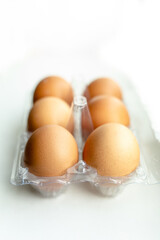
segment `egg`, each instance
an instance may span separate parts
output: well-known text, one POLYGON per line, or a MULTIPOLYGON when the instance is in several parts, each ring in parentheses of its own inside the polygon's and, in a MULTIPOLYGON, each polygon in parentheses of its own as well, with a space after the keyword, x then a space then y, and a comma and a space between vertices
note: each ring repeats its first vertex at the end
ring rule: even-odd
POLYGON ((72 167, 74 165, 78 162, 78 149, 77 144, 73 136, 64 128, 60 126, 56 125, 47 125, 38 129, 32 134, 27 143, 25 148, 24 159, 24 165, 28 168, 29 172, 37 176, 46 177, 56 176, 60 176, 65 174, 68 168, 72 167))
POLYGON ((128 112, 125 106, 122 101, 114 97, 105 95, 101 95, 103 96, 97 96, 91 99, 88 104, 94 128, 96 128, 106 123, 120 123, 126 126, 129 126, 130 120, 128 112))
POLYGON ((66 81, 62 78, 57 76, 49 76, 41 81, 37 86, 34 92, 34 102, 41 98, 49 96, 57 97, 60 98, 65 101, 70 105, 72 103, 73 99, 73 91, 71 85, 66 81))
POLYGON ((54 97, 47 97, 37 100, 30 111, 28 118, 28 131, 33 131, 42 126, 52 124, 56 124, 67 128, 71 115, 71 109, 69 105, 64 101, 58 98, 54 97))
POLYGON ((131 130, 124 126, 120 124, 116 123, 108 123, 110 124, 105 124, 99 127, 92 132, 89 136, 85 144, 83 152, 83 158, 86 163, 91 166, 97 169, 98 174, 102 176, 119 177, 127 175, 134 171, 138 166, 140 162, 140 151, 138 143, 136 139, 131 130))
POLYGON ((87 87, 84 93, 84 95, 88 100, 96 96, 101 95, 108 95, 113 96, 119 99, 122 99, 122 92, 119 86, 116 82, 109 78, 98 78, 90 83, 87 87))

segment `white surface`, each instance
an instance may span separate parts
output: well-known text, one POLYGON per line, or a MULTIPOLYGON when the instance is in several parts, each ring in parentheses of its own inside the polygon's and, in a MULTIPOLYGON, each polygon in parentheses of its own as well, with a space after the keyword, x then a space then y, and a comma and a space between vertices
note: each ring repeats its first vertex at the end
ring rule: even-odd
POLYGON ((82 1, 77 5, 74 1, 70 0, 68 4, 63 1, 48 1, 7 1, 0 1, 0 22, 1 26, 0 51, 0 87, 1 91, 0 98, 0 157, 0 239, 8 240, 33 239, 37 240, 46 239, 89 239, 130 240, 134 239, 159 240, 160 236, 159 224, 160 220, 160 185, 151 186, 139 185, 130 185, 119 195, 115 198, 104 198, 97 194, 85 185, 70 186, 64 194, 55 199, 44 199, 28 187, 13 187, 9 182, 17 138, 21 130, 21 126, 25 101, 28 92, 41 77, 50 74, 58 74, 62 76, 90 73, 94 75, 103 75, 106 64, 110 64, 122 70, 132 79, 148 108, 156 129, 160 129, 159 98, 159 81, 160 77, 159 64, 160 46, 159 25, 160 19, 158 1, 127 1, 122 1, 122 5, 118 1, 82 1), (84 8, 86 12, 82 14, 84 8), (61 12, 61 17, 57 14, 61 12))

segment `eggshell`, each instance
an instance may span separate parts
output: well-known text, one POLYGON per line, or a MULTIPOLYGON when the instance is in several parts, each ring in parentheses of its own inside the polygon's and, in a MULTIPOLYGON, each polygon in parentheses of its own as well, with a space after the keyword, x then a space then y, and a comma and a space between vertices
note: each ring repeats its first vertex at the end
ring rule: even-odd
POLYGON ((101 95, 108 95, 113 96, 119 99, 122 99, 122 94, 121 90, 119 86, 116 82, 109 78, 99 78, 95 80, 88 85, 84 93, 84 95, 88 100, 96 96, 101 95))
POLYGON ((54 97, 45 97, 36 101, 31 110, 29 114, 28 121, 28 129, 29 131, 33 131, 42 126, 52 124, 56 124, 65 127, 67 127, 69 120, 71 117, 71 109, 69 105, 64 101, 58 98, 54 97))
POLYGON ((73 136, 64 128, 60 126, 56 125, 47 125, 38 129, 32 134, 27 143, 25 150, 24 159, 25 166, 29 168, 29 172, 37 176, 47 177, 56 176, 60 176, 66 173, 67 169, 71 167, 78 162, 78 149, 77 144, 73 136))
POLYGON ((104 96, 97 96, 91 99, 88 104, 94 128, 96 128, 106 123, 120 123, 126 126, 129 126, 130 120, 128 112, 123 102, 118 99, 114 97, 108 96, 102 95, 104 96))
POLYGON ((34 102, 41 98, 49 96, 57 97, 62 99, 68 103, 69 105, 72 103, 73 99, 73 91, 71 85, 66 81, 62 78, 57 76, 49 76, 41 81, 37 86, 34 93, 34 102))
POLYGON ((86 142, 84 147, 83 156, 84 161, 89 165, 97 169, 98 174, 104 176, 118 177, 128 175, 138 167, 140 160, 140 151, 139 146, 135 137, 131 131, 126 127, 120 124, 114 123, 108 123, 110 124, 105 124, 99 127, 91 133, 86 142))

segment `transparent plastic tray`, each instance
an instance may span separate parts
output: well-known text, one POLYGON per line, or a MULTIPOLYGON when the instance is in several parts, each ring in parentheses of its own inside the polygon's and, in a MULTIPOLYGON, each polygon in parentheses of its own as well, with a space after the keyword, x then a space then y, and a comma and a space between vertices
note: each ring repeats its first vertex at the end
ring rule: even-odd
MULTIPOLYGON (((68 169, 65 175, 57 177, 38 177, 28 172, 28 169, 24 167, 23 160, 25 145, 31 133, 24 131, 19 139, 16 156, 14 160, 11 178, 11 183, 15 185, 24 185, 28 184, 40 192, 45 197, 57 196, 67 188, 69 184, 73 183, 88 182, 99 191, 106 196, 114 196, 119 192, 127 185, 133 183, 155 184, 160 182, 160 143, 156 138, 147 114, 144 109, 144 107, 139 98, 134 87, 131 82, 122 77, 117 79, 123 93, 123 100, 129 112, 131 121, 130 129, 133 131, 139 143, 141 156, 140 157, 140 166, 133 172, 131 174, 124 177, 109 177, 99 176, 96 170, 85 163, 82 158, 83 147, 88 135, 92 132, 93 128, 88 108, 87 102, 85 97, 78 95, 82 94, 86 86, 83 84, 82 79, 74 79, 72 84, 76 94, 72 106, 72 116, 74 116, 74 129, 73 134, 77 142, 79 150, 79 162, 73 167, 68 169), (84 119, 88 126, 86 129, 83 123, 84 119)), ((26 111, 27 115, 28 111, 26 111)))

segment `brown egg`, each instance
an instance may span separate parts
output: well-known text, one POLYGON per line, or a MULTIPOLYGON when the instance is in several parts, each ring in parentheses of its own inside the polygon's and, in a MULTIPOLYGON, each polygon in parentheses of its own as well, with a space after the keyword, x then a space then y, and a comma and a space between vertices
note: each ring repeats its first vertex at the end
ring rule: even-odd
POLYGON ((28 141, 25 149, 24 162, 26 166, 29 170, 29 172, 37 176, 47 177, 56 176, 60 176, 66 173, 67 169, 71 167, 78 162, 78 149, 77 144, 73 136, 64 128, 60 126, 56 125, 46 125, 36 130, 31 136, 28 141))
POLYGON ((126 127, 120 124, 114 123, 110 123, 101 126, 92 132, 88 138, 85 144, 83 154, 83 158, 86 163, 91 166, 97 169, 98 174, 104 176, 118 177, 128 175, 138 167, 140 160, 140 150, 136 139, 132 132, 126 127))
POLYGON ((58 98, 54 97, 45 97, 36 101, 31 110, 29 114, 28 121, 28 129, 29 131, 33 131, 42 126, 51 124, 55 124, 59 125, 63 127, 67 127, 69 120, 71 116, 71 109, 69 105, 64 101, 58 98))
POLYGON ((113 96, 119 99, 122 99, 122 94, 121 90, 119 86, 116 82, 109 78, 99 78, 90 83, 87 87, 84 93, 84 95, 88 100, 96 96, 101 95, 108 95, 113 96))
POLYGON ((71 85, 66 81, 62 78, 57 76, 51 76, 42 80, 37 86, 34 93, 34 102, 41 98, 49 96, 51 96, 63 99, 65 101, 70 105, 72 103, 73 99, 73 91, 71 85))
POLYGON ((126 126, 129 126, 130 121, 128 112, 125 106, 122 101, 114 97, 108 96, 102 95, 104 96, 97 96, 91 99, 88 104, 94 128, 96 128, 106 123, 120 123, 126 126))

